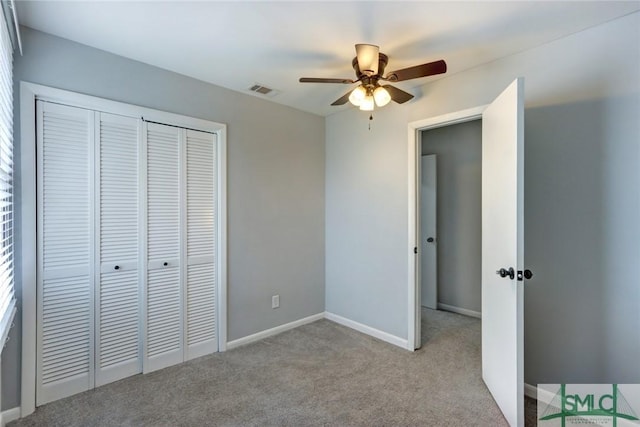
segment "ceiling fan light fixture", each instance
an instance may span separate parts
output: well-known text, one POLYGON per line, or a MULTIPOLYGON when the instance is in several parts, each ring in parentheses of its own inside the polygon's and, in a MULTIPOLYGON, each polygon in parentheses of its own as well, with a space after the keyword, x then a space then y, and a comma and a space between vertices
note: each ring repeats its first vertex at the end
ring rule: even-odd
POLYGON ((356 44, 356 49, 358 65, 359 68, 362 73, 368 76, 372 76, 378 74, 379 54, 379 46, 368 44, 356 44))
POLYGON ((373 111, 374 109, 374 97, 371 95, 367 95, 362 101, 359 107, 361 111, 373 111))
POLYGON ((391 101, 402 104, 414 98, 413 95, 389 84, 381 84, 381 82, 401 82, 445 73, 448 69, 444 59, 396 70, 386 74, 386 67, 390 58, 385 54, 380 52, 378 46, 370 44, 357 44, 355 47, 357 56, 351 60, 351 65, 356 75, 356 79, 340 78, 329 78, 303 77, 298 80, 302 83, 356 84, 359 86, 345 93, 330 105, 335 106, 342 106, 349 102, 362 110, 371 111, 377 106, 382 107, 386 105, 391 101))
POLYGON ((373 97, 375 101, 375 103, 378 107, 382 107, 386 105, 391 101, 391 97, 389 93, 384 87, 380 86, 375 89, 373 93, 373 97))
POLYGON ((362 102, 365 98, 367 94, 366 90, 362 85, 357 87, 352 91, 350 96, 349 97, 349 101, 355 106, 360 106, 362 102))

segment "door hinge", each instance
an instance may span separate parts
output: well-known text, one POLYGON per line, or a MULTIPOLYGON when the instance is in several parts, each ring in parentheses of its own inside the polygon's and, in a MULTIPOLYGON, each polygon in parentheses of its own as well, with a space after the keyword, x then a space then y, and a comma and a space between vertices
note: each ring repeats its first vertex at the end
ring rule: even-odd
POLYGON ((418 252, 418 248, 416 247, 414 247, 414 254, 417 254, 418 252))

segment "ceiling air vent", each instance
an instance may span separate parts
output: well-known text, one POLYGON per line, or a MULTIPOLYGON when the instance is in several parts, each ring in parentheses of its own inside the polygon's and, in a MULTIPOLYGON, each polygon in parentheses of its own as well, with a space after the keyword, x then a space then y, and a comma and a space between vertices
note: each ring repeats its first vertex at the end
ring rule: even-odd
POLYGON ((271 97, 275 96, 278 92, 278 91, 258 83, 255 84, 249 88, 250 91, 263 95, 270 97, 271 97))

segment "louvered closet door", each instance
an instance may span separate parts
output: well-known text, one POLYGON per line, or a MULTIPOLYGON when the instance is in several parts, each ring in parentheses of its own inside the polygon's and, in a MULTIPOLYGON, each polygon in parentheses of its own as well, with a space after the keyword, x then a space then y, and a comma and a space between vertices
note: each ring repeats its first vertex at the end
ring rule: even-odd
POLYGON ((214 352, 218 350, 216 316, 217 308, 216 291, 217 287, 216 254, 217 217, 216 194, 217 189, 216 176, 216 138, 215 134, 186 130, 187 166, 187 209, 186 213, 187 227, 187 242, 186 303, 187 313, 186 326, 187 348, 186 360, 214 352))
POLYGON ((140 120, 132 118, 102 113, 95 113, 99 125, 96 152, 100 155, 95 168, 100 171, 97 187, 99 197, 96 204, 96 210, 99 214, 99 261, 100 269, 96 273, 96 321, 96 386, 108 383, 142 372, 142 360, 141 314, 138 258, 139 250, 139 226, 138 155, 140 135, 140 120))
POLYGON ((181 198, 181 165, 183 154, 181 149, 182 129, 146 122, 147 199, 147 249, 148 265, 146 287, 146 335, 144 373, 179 363, 183 361, 183 312, 180 262, 181 258, 181 208, 183 204, 181 198))
POLYGON ((93 230, 93 190, 94 183, 92 167, 94 161, 93 128, 94 113, 86 110, 37 101, 37 190, 38 246, 37 279, 38 320, 37 325, 37 382, 36 401, 39 405, 92 388, 94 383, 93 298, 94 239, 93 230))

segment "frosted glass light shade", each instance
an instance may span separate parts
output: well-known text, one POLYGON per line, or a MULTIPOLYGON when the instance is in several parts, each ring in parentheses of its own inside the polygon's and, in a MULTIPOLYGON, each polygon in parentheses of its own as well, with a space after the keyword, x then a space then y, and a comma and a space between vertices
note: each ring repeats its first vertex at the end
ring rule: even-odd
POLYGON ((374 90, 373 94, 374 100, 375 98, 375 103, 378 107, 382 107, 386 105, 391 101, 391 97, 387 90, 383 87, 379 87, 374 90))
POLYGON ((375 45, 365 44, 356 44, 356 49, 358 64, 359 68, 361 72, 368 76, 376 75, 378 73, 379 53, 379 47, 375 45))
POLYGON ((373 111, 374 109, 374 97, 371 95, 367 95, 362 101, 360 105, 360 110, 365 111, 373 111))
POLYGON ((355 106, 360 106, 362 102, 366 96, 366 91, 364 87, 360 86, 359 86, 353 90, 349 97, 349 101, 355 106))

